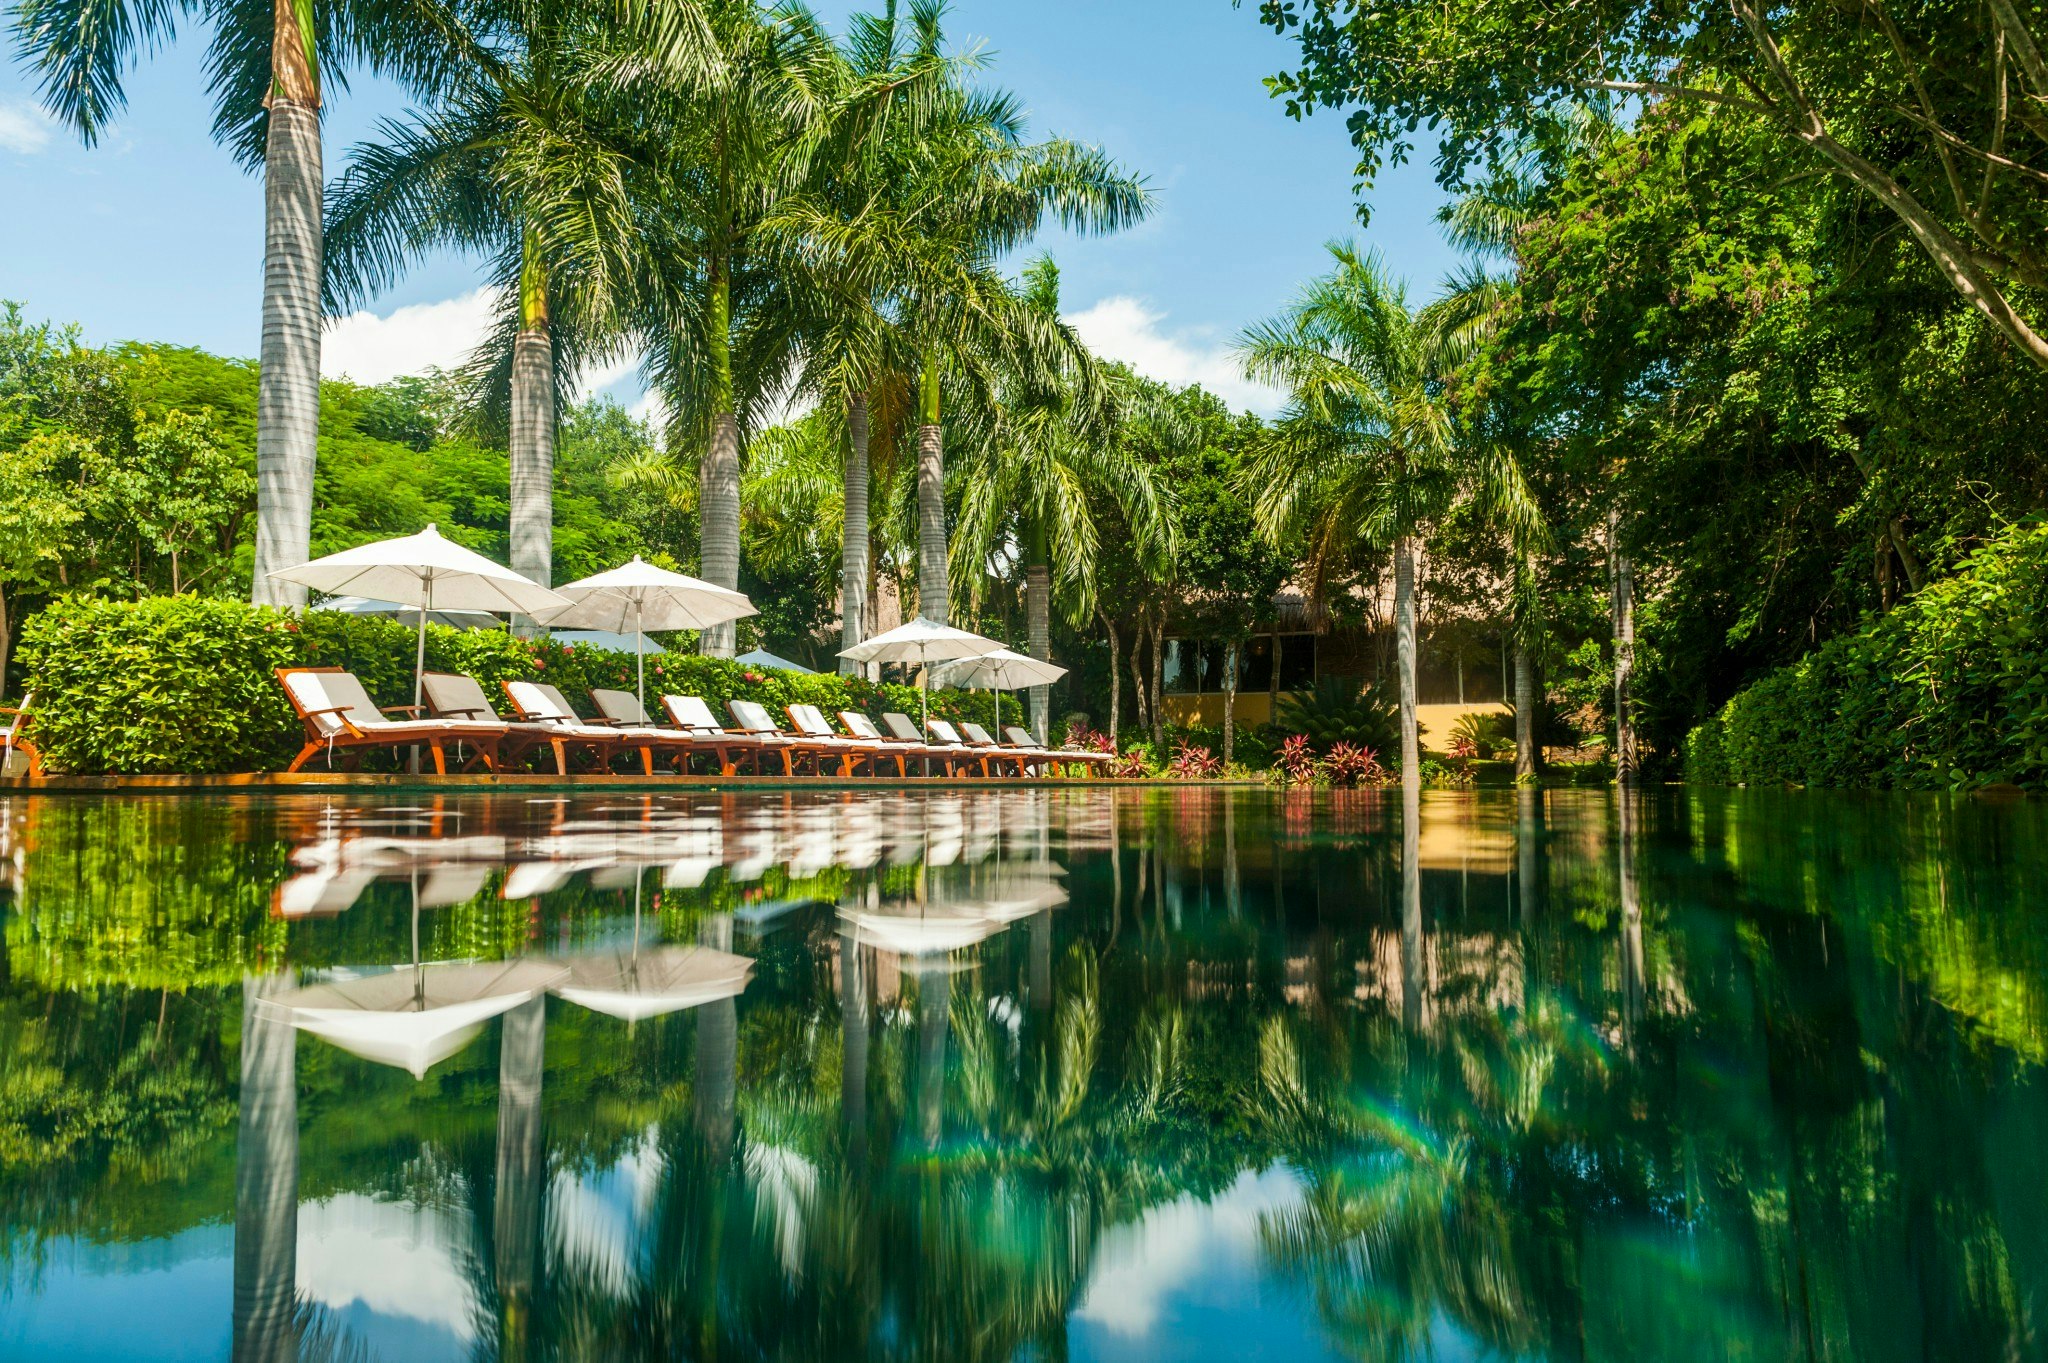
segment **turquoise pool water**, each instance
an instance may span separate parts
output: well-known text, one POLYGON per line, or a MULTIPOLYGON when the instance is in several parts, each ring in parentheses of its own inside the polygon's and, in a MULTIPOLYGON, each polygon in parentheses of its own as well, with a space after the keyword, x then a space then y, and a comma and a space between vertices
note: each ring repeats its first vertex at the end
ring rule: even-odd
POLYGON ((2002 1359, 2043 1357, 2048 1301, 2048 877, 2040 806, 1801 794, 1430 793, 1409 816, 1396 793, 1052 788, 1048 790, 260 799, 38 797, 0 801, 0 1359, 2002 1359))

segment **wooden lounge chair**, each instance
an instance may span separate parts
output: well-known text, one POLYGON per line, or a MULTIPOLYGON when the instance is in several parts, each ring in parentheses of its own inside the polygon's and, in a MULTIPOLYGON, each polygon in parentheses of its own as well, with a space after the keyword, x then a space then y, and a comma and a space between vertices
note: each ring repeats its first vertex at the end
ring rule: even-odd
POLYGON ((996 740, 986 729, 975 723, 963 721, 959 727, 970 742, 985 747, 995 748, 1015 758, 1018 763, 1018 774, 1042 773, 1048 764, 1058 758, 1054 751, 1035 744, 1025 747, 996 740))
POLYGON ((564 736, 553 726, 537 723, 502 721, 479 682, 465 674, 429 672, 422 674, 422 697, 429 715, 440 719, 477 720, 502 724, 505 731, 495 754, 496 769, 503 770, 521 767, 528 755, 539 749, 552 753, 557 774, 568 774, 564 736))
POLYGON ((687 774, 689 758, 698 748, 694 739, 688 732, 663 726, 650 719, 637 695, 626 690, 592 687, 589 693, 593 704, 599 712, 598 722, 618 728, 652 732, 662 736, 654 746, 655 755, 674 756, 680 773, 687 774))
POLYGON ((325 749, 331 761, 336 750, 342 751, 346 767, 358 764, 365 749, 429 747, 436 773, 447 773, 449 748, 454 748, 464 770, 479 764, 495 770, 498 748, 508 729, 503 722, 420 718, 421 706, 377 707, 356 677, 338 668, 278 668, 275 674, 306 729, 306 744, 286 769, 295 773, 325 749), (388 719, 387 712, 410 716, 401 720, 388 719), (474 754, 463 760, 465 749, 474 749, 474 754))
POLYGON ((715 752, 720 763, 722 776, 737 775, 735 755, 744 753, 755 775, 761 772, 760 759, 764 753, 775 753, 781 758, 786 773, 791 770, 789 758, 779 738, 731 732, 722 727, 703 697, 666 695, 662 697, 663 709, 672 723, 690 736, 699 750, 715 752))
POLYGON ((728 709, 742 732, 765 738, 780 739, 787 774, 796 774, 799 766, 808 761, 813 773, 822 775, 825 761, 829 759, 839 764, 841 776, 853 776, 855 763, 873 751, 865 745, 850 746, 848 741, 830 735, 820 738, 787 733, 779 728, 766 708, 757 702, 734 699, 728 702, 728 709))
MULTIPOLYGON (((785 708, 797 733, 806 740, 830 743, 848 752, 855 761, 865 762, 870 776, 878 772, 878 763, 885 759, 896 762, 900 776, 903 772, 903 756, 882 739, 846 735, 835 732, 821 710, 813 705, 792 704, 785 708)), ((852 774, 852 761, 847 764, 846 774, 852 774)))
POLYGON ((1008 763, 1019 777, 1024 776, 1024 758, 1014 749, 995 744, 981 744, 968 741, 949 721, 934 717, 927 720, 927 727, 941 746, 954 749, 979 761, 984 776, 996 774, 991 769, 990 763, 1008 763))
POLYGON ((620 729, 609 725, 588 723, 579 717, 558 688, 548 684, 525 681, 506 681, 502 685, 519 719, 548 726, 559 736, 562 747, 557 747, 558 763, 566 758, 566 748, 586 748, 595 754, 601 771, 609 771, 612 756, 623 751, 638 755, 643 775, 654 775, 653 749, 664 737, 655 730, 620 729))
MULTIPOLYGON (((968 759, 963 747, 936 742, 920 733, 914 721, 901 712, 885 712, 882 722, 895 738, 922 746, 927 757, 937 757, 945 766, 947 775, 958 775, 968 759)), ((983 774, 987 774, 986 763, 977 761, 983 774)))
POLYGON ((38 748, 26 734, 32 717, 33 692, 24 694, 21 707, 0 707, 0 717, 5 717, 5 723, 0 725, 0 769, 18 752, 29 762, 29 777, 44 776, 44 765, 38 748))
MULTIPOLYGON (((1114 754, 1088 750, 1059 748, 1061 749, 1039 749, 1048 753, 1055 764, 1080 764, 1088 774, 1093 775, 1115 760, 1114 754)), ((1006 726, 1004 731, 1010 742, 1020 747, 1039 747, 1029 731, 1020 726, 1006 726)))
POLYGON ((856 737, 882 745, 882 755, 896 761, 900 776, 907 776, 907 759, 914 758, 922 760, 937 756, 942 762, 947 761, 947 754, 916 737, 907 738, 895 733, 884 733, 870 716, 858 711, 841 711, 838 716, 848 733, 856 737))

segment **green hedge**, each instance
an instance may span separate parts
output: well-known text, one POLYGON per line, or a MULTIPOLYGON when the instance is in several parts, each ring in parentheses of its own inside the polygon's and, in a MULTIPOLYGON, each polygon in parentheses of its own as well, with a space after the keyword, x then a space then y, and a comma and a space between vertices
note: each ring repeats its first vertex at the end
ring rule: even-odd
MULTIPOLYGON (((186 596, 123 601, 80 596, 60 599, 24 624, 20 650, 24 689, 34 694, 33 734, 51 771, 63 773, 192 773, 281 769, 298 749, 304 732, 272 673, 280 666, 340 666, 358 675, 379 705, 410 703, 416 635, 395 621, 330 612, 285 612, 229 601, 186 596)), ((702 695, 720 712, 731 698, 757 699, 779 717, 787 703, 812 703, 827 711, 918 712, 916 688, 838 676, 746 668, 731 661, 665 651, 647 658, 648 692, 702 695)), ((429 626, 428 668, 474 675, 495 699, 504 679, 550 681, 586 713, 591 686, 634 687, 633 654, 515 637, 500 631, 462 631, 429 626)), ((988 695, 940 689, 932 694, 933 714, 987 723, 992 705, 988 695)), ((1016 697, 1002 696, 1004 723, 1024 722, 1016 697)))
POLYGON ((1855 635, 1839 638, 1738 693, 1717 715, 1693 731, 1687 743, 1686 779, 1700 783, 1781 784, 1845 787, 1959 787, 2005 782, 2034 787, 2048 784, 2048 526, 2031 523, 2016 527, 1969 558, 1956 574, 1933 583, 1855 635))

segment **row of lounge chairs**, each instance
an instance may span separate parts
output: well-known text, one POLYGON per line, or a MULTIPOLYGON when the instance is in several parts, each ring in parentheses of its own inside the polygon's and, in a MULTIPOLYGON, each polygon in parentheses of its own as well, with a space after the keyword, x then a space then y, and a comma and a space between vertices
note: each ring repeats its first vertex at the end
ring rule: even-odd
POLYGON ((790 705, 786 729, 759 703, 737 699, 728 704, 732 724, 723 724, 702 697, 662 695, 663 722, 651 719, 634 693, 596 687, 589 694, 598 717, 586 720, 552 684, 508 680, 502 688, 513 719, 503 719, 475 678, 455 673, 424 673, 421 706, 378 707, 356 677, 340 668, 278 668, 277 677, 305 728, 305 744, 287 769, 295 773, 320 756, 354 767, 367 751, 420 748, 430 752, 434 771, 519 770, 537 756, 549 760, 555 773, 609 772, 620 757, 632 760, 641 775, 690 774, 692 759, 703 759, 708 774, 865 775, 1032 776, 1070 769, 1094 775, 1112 758, 1106 753, 1041 746, 1022 727, 1008 727, 1001 742, 979 725, 930 718, 923 733, 906 714, 887 713, 881 726, 859 711, 841 711, 837 729, 816 705, 790 705))

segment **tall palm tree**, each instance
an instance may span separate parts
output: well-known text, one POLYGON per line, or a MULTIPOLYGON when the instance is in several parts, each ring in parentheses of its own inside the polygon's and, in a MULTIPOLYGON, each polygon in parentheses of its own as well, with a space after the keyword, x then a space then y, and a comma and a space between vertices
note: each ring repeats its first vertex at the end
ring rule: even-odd
MULTIPOLYGON (((817 312, 818 279, 782 238, 764 229, 780 205, 803 188, 815 153, 830 129, 840 74, 831 45, 809 12, 792 3, 764 13, 755 0, 702 0, 681 17, 650 5, 649 59, 628 58, 610 70, 621 96, 639 105, 644 166, 638 243, 645 266, 635 322, 646 353, 645 367, 671 411, 670 446, 699 450, 700 575, 719 586, 738 587, 742 432, 762 429, 793 382, 797 357, 797 318, 817 312)), ((700 647, 709 656, 732 656, 736 631, 726 624, 702 632, 700 647)))
POLYGON ((583 362, 618 347, 634 237, 630 169, 618 131, 627 117, 587 75, 592 62, 608 55, 611 8, 525 2, 511 7, 518 52, 467 67, 430 109, 380 124, 378 142, 356 146, 333 192, 326 226, 328 295, 335 308, 351 307, 392 283, 408 265, 432 250, 452 247, 486 253, 500 307, 499 324, 471 363, 480 415, 502 418, 509 442, 511 566, 545 585, 552 576, 552 458, 558 392, 583 362))
POLYGON ((302 605, 305 587, 272 581, 269 572, 306 561, 309 549, 319 396, 322 253, 320 112, 325 81, 343 82, 348 67, 358 64, 399 81, 415 98, 431 94, 462 66, 483 56, 489 26, 450 0, 283 0, 271 6, 208 0, 174 6, 142 0, 17 0, 11 12, 22 51, 38 78, 46 106, 92 145, 125 103, 123 80, 127 67, 173 35, 180 14, 200 18, 211 31, 208 60, 215 111, 213 132, 243 164, 264 170, 266 227, 257 428, 257 520, 252 599, 261 604, 302 605))
POLYGON ((1006 375, 1030 375, 1042 384, 1077 356, 1072 334, 1018 297, 996 268, 1004 255, 1030 242, 1050 215, 1073 232, 1108 233, 1133 225, 1149 213, 1153 199, 1142 178, 1125 172, 1099 150, 1058 138, 1028 143, 1021 107, 1011 94, 981 88, 971 78, 981 63, 972 54, 943 58, 945 5, 939 0, 917 0, 902 27, 891 11, 862 40, 897 61, 917 76, 915 112, 904 135, 881 139, 870 167, 876 173, 858 211, 832 217, 814 204, 805 215, 805 230, 814 247, 823 247, 844 277, 862 279, 868 297, 893 322, 908 351, 918 467, 919 613, 942 623, 950 619, 943 427, 946 389, 992 393, 1006 375))
MULTIPOLYGON (((1013 549, 1023 572, 1029 655, 1049 661, 1051 607, 1057 591, 1073 624, 1083 624, 1095 610, 1095 572, 1099 549, 1097 509, 1113 505, 1131 528, 1136 548, 1150 558, 1171 553, 1170 503, 1151 466, 1115 435, 1119 419, 1146 400, 1150 390, 1127 371, 1112 367, 1102 372, 1076 339, 1070 351, 1079 358, 1051 389, 1035 392, 1029 384, 1006 384, 992 406, 970 412, 965 422, 968 452, 953 576, 973 601, 987 580, 986 566, 1013 549), (1098 385, 1107 395, 1099 410, 1086 407, 1085 391, 1098 385)), ((1041 258, 1026 269, 1026 301, 1058 325, 1058 269, 1049 258, 1041 258)), ((1040 743, 1049 740, 1049 692, 1045 686, 1030 688, 1031 723, 1040 743)))
MULTIPOLYGON (((1414 595, 1417 560, 1427 531, 1461 498, 1473 497, 1512 531, 1533 531, 1539 515, 1516 462, 1499 443, 1478 440, 1455 419, 1440 382, 1448 356, 1406 302, 1405 291, 1377 256, 1346 242, 1332 242, 1333 271, 1310 282, 1286 311, 1244 333, 1239 350, 1248 377, 1286 387, 1291 397, 1282 418, 1252 460, 1256 514, 1264 531, 1276 540, 1306 526, 1312 556, 1329 561, 1368 546, 1393 549, 1403 783, 1419 782, 1414 595)), ((1328 576, 1311 564, 1311 581, 1328 576)))

